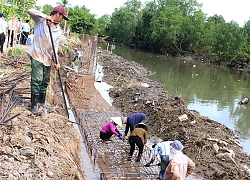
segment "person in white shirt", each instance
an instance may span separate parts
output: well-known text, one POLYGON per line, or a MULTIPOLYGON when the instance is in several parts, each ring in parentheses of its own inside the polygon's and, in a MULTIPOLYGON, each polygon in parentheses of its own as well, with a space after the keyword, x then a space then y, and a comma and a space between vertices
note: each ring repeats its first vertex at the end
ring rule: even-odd
POLYGON ((164 180, 185 180, 187 176, 191 174, 195 169, 195 164, 189 157, 182 153, 183 146, 181 142, 177 140, 174 140, 174 142, 170 144, 170 150, 169 159, 170 161, 166 169, 164 177, 164 180))
POLYGON ((0 60, 1 58, 3 53, 3 49, 5 41, 7 26, 7 22, 3 19, 5 18, 3 13, 0 13, 0 60))
POLYGON ((13 46, 14 38, 14 36, 16 40, 16 37, 15 36, 19 33, 20 29, 20 22, 17 18, 16 15, 14 15, 11 20, 9 20, 7 24, 8 24, 8 41, 7 48, 9 44, 11 48, 13 46))
POLYGON ((74 49, 75 53, 75 56, 73 60, 74 63, 77 59, 78 59, 80 63, 80 64, 82 68, 83 63, 82 65, 82 55, 80 51, 76 48, 74 49))
POLYGON ((33 9, 29 9, 28 13, 35 23, 33 40, 30 48, 28 52, 28 56, 31 61, 31 112, 35 115, 40 115, 37 104, 39 103, 41 108, 47 109, 48 112, 52 112, 52 109, 48 107, 45 103, 47 88, 50 82, 51 67, 53 67, 58 71, 60 67, 60 63, 56 61, 55 62, 52 60, 58 57, 58 50, 59 44, 62 34, 60 26, 60 22, 64 19, 64 20, 68 20, 66 8, 59 6, 55 6, 49 16, 45 14, 40 11, 33 9), (49 27, 53 36, 53 41, 55 51, 55 55, 54 57, 53 46, 51 42, 49 27))
POLYGON ((30 29, 29 20, 26 20, 24 24, 23 22, 21 25, 21 38, 20 43, 25 45, 27 41, 30 31, 30 29))

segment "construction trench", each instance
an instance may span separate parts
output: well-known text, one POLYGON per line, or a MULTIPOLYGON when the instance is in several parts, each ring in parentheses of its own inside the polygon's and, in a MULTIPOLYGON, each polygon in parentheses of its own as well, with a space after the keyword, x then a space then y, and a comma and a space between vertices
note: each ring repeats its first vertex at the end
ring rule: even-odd
MULTIPOLYGON (((100 88, 101 81, 96 82, 96 79, 101 79, 98 76, 100 68, 98 64, 98 59, 101 52, 97 51, 97 41, 92 41, 84 52, 83 58, 84 64, 77 73, 72 71, 68 72, 68 77, 66 81, 66 89, 71 108, 74 114, 75 120, 79 124, 79 129, 87 151, 92 163, 94 173, 98 174, 100 180, 123 179, 157 179, 160 168, 160 166, 154 165, 150 167, 143 166, 148 162, 149 162, 152 149, 146 145, 144 148, 143 154, 140 162, 136 162, 137 150, 137 146, 131 161, 127 161, 128 154, 130 147, 129 142, 121 140, 117 137, 113 135, 110 142, 102 142, 99 136, 100 130, 105 123, 111 120, 110 117, 117 116, 121 116, 110 104, 107 100, 103 98, 103 94, 94 87, 97 82, 100 88)), ((122 128, 117 128, 123 133, 125 126, 122 128)), ((107 93, 105 90, 102 92, 107 93)))
POLYGON ((149 147, 145 146, 142 158, 140 162, 135 162, 137 153, 137 151, 134 152, 134 155, 131 161, 128 161, 127 159, 130 146, 126 141, 119 140, 117 137, 113 137, 111 142, 106 142, 104 143, 100 140, 99 135, 100 128, 103 124, 103 121, 98 121, 99 117, 103 117, 105 119, 109 119, 110 116, 117 116, 116 112, 93 112, 81 110, 78 110, 78 115, 80 115, 84 120, 82 131, 81 133, 84 138, 85 145, 88 152, 89 153, 95 169, 99 169, 100 179, 104 180, 105 179, 157 179, 157 172, 159 172, 158 166, 144 167, 147 162, 149 162, 151 151, 149 147))

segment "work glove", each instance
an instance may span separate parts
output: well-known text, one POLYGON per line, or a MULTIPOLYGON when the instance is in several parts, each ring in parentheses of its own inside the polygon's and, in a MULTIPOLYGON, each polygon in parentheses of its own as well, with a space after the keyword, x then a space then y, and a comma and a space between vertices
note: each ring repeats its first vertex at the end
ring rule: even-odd
POLYGON ((146 167, 150 167, 150 163, 148 163, 144 166, 146 167))
POLYGON ((121 136, 120 134, 119 139, 121 139, 122 141, 123 137, 122 134, 121 136))

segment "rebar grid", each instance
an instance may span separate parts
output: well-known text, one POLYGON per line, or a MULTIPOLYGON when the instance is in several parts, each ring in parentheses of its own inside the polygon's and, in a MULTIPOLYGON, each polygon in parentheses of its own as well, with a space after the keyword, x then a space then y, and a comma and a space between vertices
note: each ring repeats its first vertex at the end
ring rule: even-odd
MULTIPOLYGON (((101 128, 107 121, 110 117, 115 116, 120 116, 114 112, 100 112, 81 110, 77 110, 78 117, 80 118, 82 125, 81 132, 85 142, 86 148, 90 155, 92 161, 95 167, 100 173, 100 179, 104 180, 119 179, 157 179, 158 177, 159 167, 157 166, 145 167, 145 164, 149 162, 151 157, 151 149, 145 145, 142 157, 140 162, 136 162, 136 158, 138 153, 138 149, 136 149, 132 158, 129 162, 128 158, 127 160, 130 147, 128 141, 123 141, 114 135, 111 137, 111 141, 107 141, 103 142, 99 136, 101 128)), ((125 129, 118 129, 122 132, 125 129)))

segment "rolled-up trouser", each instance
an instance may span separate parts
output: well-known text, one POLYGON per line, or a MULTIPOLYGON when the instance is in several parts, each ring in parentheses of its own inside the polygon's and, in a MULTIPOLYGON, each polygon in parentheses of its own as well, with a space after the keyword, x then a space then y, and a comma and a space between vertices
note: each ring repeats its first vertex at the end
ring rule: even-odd
POLYGON ((51 66, 46 66, 42 63, 34 59, 30 56, 29 57, 31 61, 31 93, 34 94, 38 94, 41 92, 46 93, 47 87, 50 81, 50 74, 51 66))
POLYGON ((161 164, 160 162, 161 166, 161 169, 159 175, 159 179, 162 180, 164 179, 164 176, 167 165, 168 167, 169 161, 169 156, 167 155, 162 155, 161 158, 161 164))

